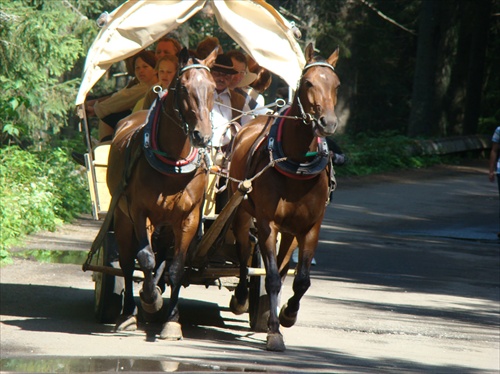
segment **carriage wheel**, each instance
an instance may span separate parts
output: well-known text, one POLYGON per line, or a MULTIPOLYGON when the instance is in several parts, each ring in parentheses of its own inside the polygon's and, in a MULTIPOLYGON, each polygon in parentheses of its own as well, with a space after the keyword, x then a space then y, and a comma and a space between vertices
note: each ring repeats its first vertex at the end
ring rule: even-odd
MULTIPOLYGON (((269 305, 269 299, 265 290, 265 282, 262 276, 251 276, 249 284, 249 320, 251 329, 256 332, 266 332, 269 315, 270 306, 269 305)), ((263 267, 261 253, 257 242, 254 249, 251 266, 255 268, 259 268, 263 267)))
MULTIPOLYGON (((94 272, 95 290, 95 315, 98 323, 115 323, 117 318, 120 314, 123 306, 123 298, 124 278, 110 275, 99 272, 94 272)), ((110 266, 115 268, 119 268, 118 257, 118 251, 115 239, 114 232, 108 232, 101 248, 97 253, 97 264, 103 266, 110 266)))

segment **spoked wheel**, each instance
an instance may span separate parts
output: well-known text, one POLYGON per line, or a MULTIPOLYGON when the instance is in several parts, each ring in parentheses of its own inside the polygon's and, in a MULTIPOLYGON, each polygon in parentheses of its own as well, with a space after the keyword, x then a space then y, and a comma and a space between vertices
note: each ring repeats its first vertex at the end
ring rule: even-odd
MULTIPOLYGON (((98 272, 94 272, 93 276, 95 283, 95 315, 98 323, 114 323, 121 312, 123 305, 124 278, 98 272)), ((120 268, 118 260, 118 250, 115 239, 114 232, 109 231, 106 235, 103 245, 97 253, 97 265, 106 266, 110 266, 116 268, 120 268)))
MULTIPOLYGON (((267 324, 269 317, 270 308, 268 295, 265 290, 265 279, 261 276, 251 276, 249 284, 249 320, 251 329, 256 332, 267 332, 267 324)), ((258 243, 254 247, 251 266, 254 268, 263 268, 263 263, 258 243)))

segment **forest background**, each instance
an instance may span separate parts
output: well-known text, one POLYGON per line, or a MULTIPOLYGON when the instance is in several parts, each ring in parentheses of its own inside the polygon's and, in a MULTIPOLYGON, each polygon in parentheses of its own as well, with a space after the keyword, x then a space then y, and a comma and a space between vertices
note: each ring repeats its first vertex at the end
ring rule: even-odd
MULTIPOLYGON (((415 140, 482 134, 489 137, 500 123, 500 76, 496 70, 500 65, 500 1, 489 0, 269 0, 288 20, 293 21, 302 33, 301 46, 314 41, 318 53, 327 57, 338 46, 341 56, 336 68, 342 82, 337 110, 343 124, 336 139, 349 158, 349 163, 338 170, 338 174, 362 174, 405 167, 419 167, 442 161, 442 157, 430 156, 407 151, 414 148, 415 140)), ((85 151, 83 136, 79 131, 74 103, 87 51, 99 31, 96 21, 103 12, 110 12, 123 2, 119 0, 0 0, 0 260, 9 260, 8 248, 29 233, 43 229, 53 230, 59 224, 90 210, 87 183, 83 172, 69 157, 72 150, 85 151)), ((201 12, 171 34, 191 49, 207 35, 218 36, 225 51, 234 48, 235 44, 219 27, 211 14, 201 12)), ((123 78, 124 64, 115 64, 91 93, 97 96, 115 90, 126 82, 123 78)), ((266 96, 268 102, 273 101, 282 82, 275 76, 266 96)))

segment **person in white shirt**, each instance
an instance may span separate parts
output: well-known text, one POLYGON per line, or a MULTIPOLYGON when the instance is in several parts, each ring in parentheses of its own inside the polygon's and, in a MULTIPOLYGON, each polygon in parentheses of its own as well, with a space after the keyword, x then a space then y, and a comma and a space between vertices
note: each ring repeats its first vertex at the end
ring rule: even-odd
POLYGON ((254 110, 254 115, 259 115, 268 113, 273 111, 270 109, 265 107, 266 103, 264 98, 263 93, 268 89, 272 82, 272 75, 270 71, 257 64, 255 60, 248 56, 248 70, 256 75, 256 79, 246 87, 242 87, 243 90, 257 102, 256 108, 254 110))
MULTIPOLYGON (((241 126, 246 124, 253 117, 242 115, 242 112, 246 112, 251 111, 245 101, 245 97, 229 88, 230 83, 232 78, 237 72, 234 68, 231 58, 224 54, 219 54, 211 71, 212 75, 216 85, 214 96, 214 105, 211 113, 212 117, 213 131, 212 142, 212 161, 218 166, 223 169, 227 167, 227 161, 226 156, 230 151, 232 139, 241 126)), ((217 179, 215 191, 215 212, 219 213, 225 205, 229 198, 226 187, 226 179, 222 177, 217 179)), ((205 230, 211 225, 210 221, 205 222, 205 230)))
POLYGON ((213 131, 212 146, 217 147, 222 147, 229 144, 231 140, 231 132, 237 131, 239 126, 243 126, 254 117, 242 114, 251 110, 245 101, 245 97, 229 88, 230 83, 232 78, 237 72, 234 68, 231 58, 224 54, 219 54, 214 65, 211 69, 212 76, 216 84, 214 95, 214 106, 212 112, 213 131))
POLYGON ((249 85, 257 78, 257 75, 252 72, 250 72, 247 63, 247 56, 242 52, 238 50, 232 50, 226 53, 231 59, 237 74, 233 75, 230 83, 229 88, 239 93, 244 96, 246 100, 246 104, 253 110, 257 107, 258 104, 256 100, 249 95, 248 96, 247 90, 249 89, 249 85))

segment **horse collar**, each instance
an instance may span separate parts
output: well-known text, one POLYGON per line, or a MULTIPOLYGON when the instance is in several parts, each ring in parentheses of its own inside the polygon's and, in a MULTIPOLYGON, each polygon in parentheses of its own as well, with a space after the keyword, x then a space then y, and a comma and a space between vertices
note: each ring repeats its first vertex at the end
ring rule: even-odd
POLYGON ((165 175, 187 174, 193 172, 201 165, 202 157, 197 148, 192 147, 187 158, 182 160, 174 160, 158 149, 157 140, 157 127, 159 123, 160 112, 167 95, 165 92, 162 97, 158 97, 150 108, 144 129, 144 140, 143 147, 146 158, 152 168, 165 175))
MULTIPOLYGON (((305 163, 301 163, 287 159, 274 165, 275 169, 284 175, 293 179, 309 179, 313 178, 322 172, 327 166, 329 162, 329 152, 327 143, 325 137, 317 137, 318 146, 318 150, 313 160, 305 163)), ((274 160, 286 157, 283 151, 281 138, 283 129, 284 118, 277 117, 271 127, 268 139, 268 149, 271 153, 274 160)), ((291 107, 284 107, 280 113, 282 115, 287 115, 291 107)))

